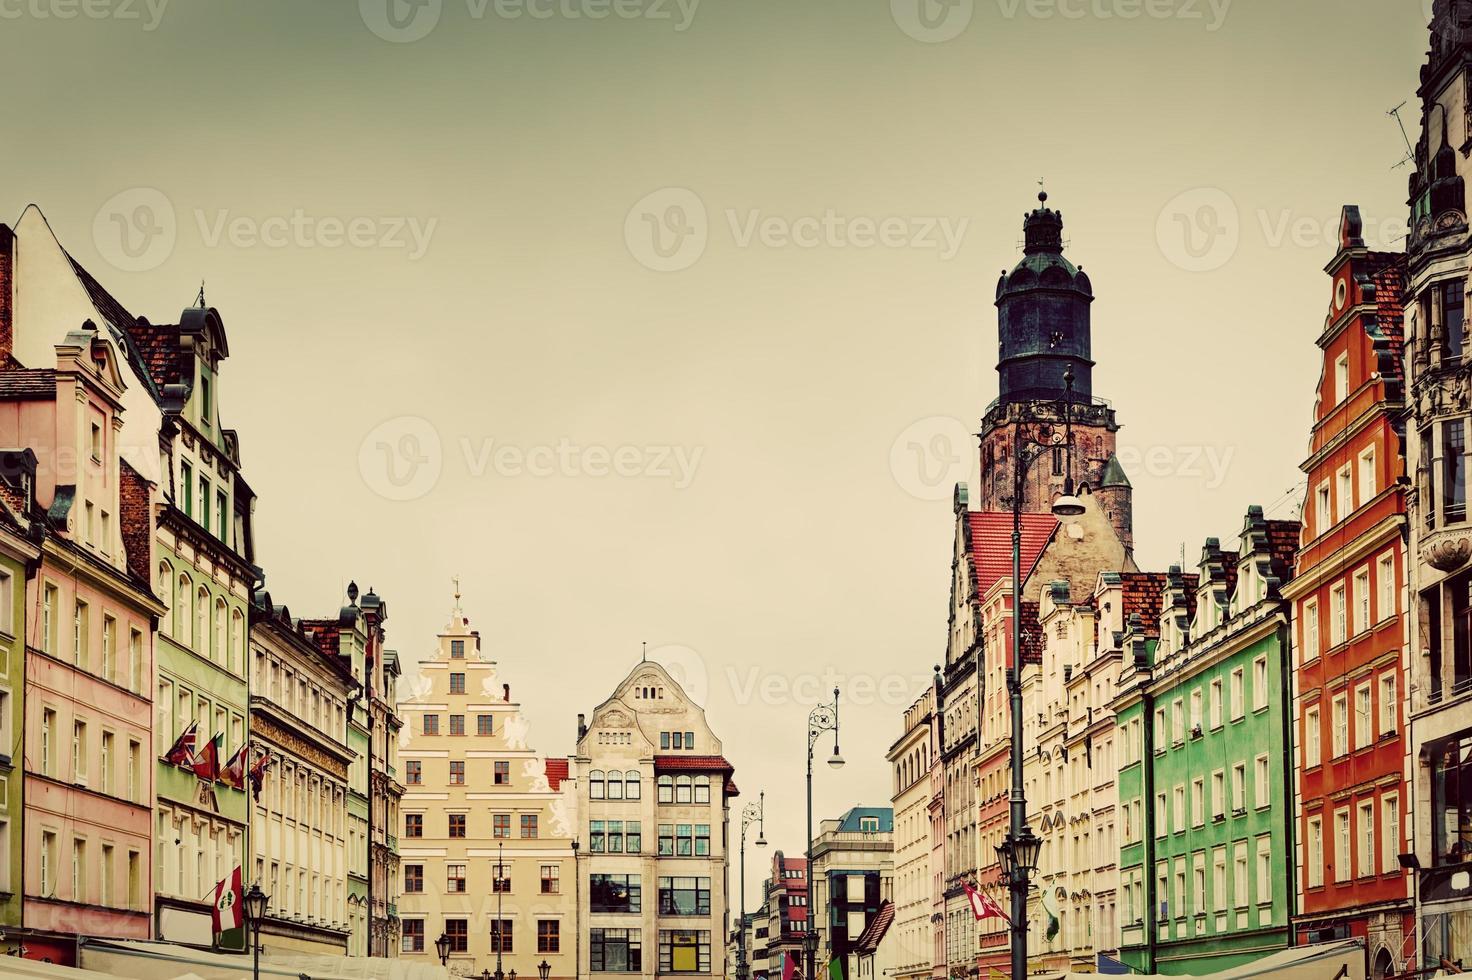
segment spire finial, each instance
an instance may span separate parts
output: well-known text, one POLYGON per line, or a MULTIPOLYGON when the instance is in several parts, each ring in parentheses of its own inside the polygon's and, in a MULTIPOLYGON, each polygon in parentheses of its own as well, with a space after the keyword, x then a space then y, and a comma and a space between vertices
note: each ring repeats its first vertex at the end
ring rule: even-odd
POLYGON ((647 663, 647 641, 641 641, 641 663, 647 663))
POLYGON ((196 300, 196 307, 200 309, 206 309, 205 292, 205 281, 202 277, 198 294, 196 300))
POLYGON ((1038 197, 1040 203, 1045 205, 1048 199, 1048 195, 1045 188, 1045 178, 1039 178, 1037 182, 1039 186, 1040 190, 1038 197))
POLYGON ((456 575, 452 577, 454 593, 455 607, 456 611, 459 611, 461 607, 461 596, 460 577, 456 575))

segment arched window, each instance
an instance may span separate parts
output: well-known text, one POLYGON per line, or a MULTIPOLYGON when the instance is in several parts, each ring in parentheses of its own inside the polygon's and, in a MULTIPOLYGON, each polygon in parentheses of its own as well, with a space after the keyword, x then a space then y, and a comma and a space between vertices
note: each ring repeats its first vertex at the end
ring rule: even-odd
POLYGON ((231 612, 230 636, 231 668, 238 673, 242 673, 244 669, 243 658, 245 654, 244 645, 244 627, 242 613, 237 609, 231 612))
POLYGON ((190 603, 193 592, 191 581, 186 574, 180 574, 178 578, 176 596, 176 605, 174 619, 175 631, 172 637, 183 645, 188 643, 192 619, 190 603))
POLYGON ((223 598, 217 598, 215 603, 213 624, 214 636, 214 649, 213 656, 223 664, 230 665, 231 661, 228 652, 226 628, 226 605, 223 598))
POLYGON ((604 771, 598 770, 592 770, 589 775, 589 793, 590 799, 605 799, 605 775, 604 771))
POLYGON ((657 779, 657 803, 674 803, 674 782, 673 777, 666 775, 660 775, 657 779))
POLYGON ((694 802, 698 804, 709 804, 711 797, 711 781, 709 776, 705 775, 701 775, 695 778, 694 785, 694 802))
POLYGON ((692 802, 692 778, 688 775, 681 775, 676 778, 675 788, 676 788, 675 802, 678 804, 687 804, 692 802))
POLYGON ((607 798, 611 800, 620 800, 624 798, 623 789, 623 783, 619 772, 613 771, 608 774, 606 786, 607 792, 607 798))
POLYGON ((210 656, 208 619, 210 610, 209 593, 203 585, 197 589, 195 610, 196 620, 193 646, 196 653, 206 657, 210 656))
POLYGON ((641 799, 641 788, 640 773, 635 770, 631 770, 624 773, 625 785, 625 799, 636 800, 641 799))
POLYGON ((172 635, 174 619, 173 614, 175 602, 174 581, 172 569, 168 562, 160 561, 158 571, 158 580, 159 598, 166 607, 161 621, 161 631, 168 635, 172 635))

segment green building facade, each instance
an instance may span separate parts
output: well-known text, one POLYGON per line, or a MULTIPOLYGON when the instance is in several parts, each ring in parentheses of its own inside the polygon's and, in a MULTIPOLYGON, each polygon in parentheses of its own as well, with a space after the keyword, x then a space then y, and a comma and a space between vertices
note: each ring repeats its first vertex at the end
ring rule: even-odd
MULTIPOLYGON (((248 879, 251 871, 250 803, 246 790, 200 779, 193 771, 166 763, 163 758, 180 734, 196 723, 198 748, 218 734, 221 767, 249 740, 249 697, 247 675, 249 604, 260 575, 253 563, 251 525, 254 495, 241 477, 237 434, 223 427, 218 412, 219 368, 228 351, 223 325, 214 309, 190 308, 176 325, 137 325, 134 329, 160 395, 162 422, 160 441, 168 480, 157 516, 156 587, 167 608, 158 636, 155 744, 158 752, 156 794, 155 935, 161 940, 203 947, 213 945, 207 894, 238 866, 248 879)), ((243 930, 227 932, 217 945, 226 949, 245 949, 243 930)))
MULTIPOLYGON (((39 564, 40 548, 32 534, 31 511, 37 461, 32 450, 0 451, 0 714, 0 731, 6 734, 0 749, 0 928, 14 928, 22 925, 21 890, 24 849, 21 830, 24 780, 21 776, 24 722, 26 607, 26 582, 39 564)), ((0 956, 15 944, 0 942, 0 956)))
POLYGON ((1289 945, 1289 919, 1294 888, 1293 792, 1288 608, 1278 591, 1292 573, 1299 523, 1267 520, 1258 506, 1248 510, 1238 553, 1224 552, 1216 539, 1207 539, 1196 576, 1171 569, 1157 636, 1135 621, 1124 638, 1129 655, 1114 705, 1122 752, 1119 785, 1121 857, 1121 959, 1136 971, 1196 976, 1241 965, 1289 945))

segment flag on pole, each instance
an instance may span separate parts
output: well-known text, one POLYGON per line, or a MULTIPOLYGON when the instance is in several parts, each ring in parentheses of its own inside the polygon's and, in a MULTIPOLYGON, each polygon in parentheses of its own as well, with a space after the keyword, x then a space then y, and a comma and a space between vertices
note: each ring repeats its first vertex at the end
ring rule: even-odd
POLYGON ((242 744, 220 771, 219 776, 220 781, 228 786, 238 789, 244 789, 246 778, 246 760, 248 753, 248 742, 242 744))
POLYGON ((219 756, 223 735, 216 733, 194 756, 191 766, 192 770, 200 779, 208 782, 218 779, 220 774, 219 756))
POLYGON ((254 797, 258 800, 263 784, 263 778, 266 770, 275 759, 269 751, 262 750, 260 754, 250 766, 248 775, 254 797))
POLYGON ((243 911, 243 894, 241 869, 238 865, 229 876, 216 884, 212 898, 212 932, 217 945, 222 934, 228 930, 237 930, 243 928, 244 922, 243 911))
POLYGON ((1010 919, 996 902, 988 895, 971 887, 963 882, 963 886, 975 918, 979 921, 989 918, 999 918, 1010 923, 1010 919))
POLYGON ((792 952, 784 954, 782 974, 782 980, 793 980, 795 972, 797 974, 797 967, 792 952))
POLYGON ((844 980, 844 961, 836 957, 830 960, 828 967, 828 972, 831 980, 844 980))
POLYGON ((192 762, 197 733, 197 722, 191 722, 179 736, 165 755, 164 760, 169 764, 182 767, 189 766, 192 762))

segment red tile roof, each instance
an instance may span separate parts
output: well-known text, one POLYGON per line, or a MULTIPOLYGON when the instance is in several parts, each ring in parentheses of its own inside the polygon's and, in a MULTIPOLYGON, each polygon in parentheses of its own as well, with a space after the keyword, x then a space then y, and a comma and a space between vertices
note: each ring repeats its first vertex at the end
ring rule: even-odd
POLYGON ((891 900, 885 900, 861 933, 855 943, 855 951, 860 955, 872 955, 877 949, 895 918, 895 908, 891 900))
POLYGON ((550 786, 553 791, 559 790, 562 782, 569 777, 569 764, 567 759, 544 759, 544 771, 550 786))
POLYGON ((1169 580, 1166 573, 1123 572, 1119 575, 1122 587, 1122 618, 1127 628, 1132 614, 1139 614, 1142 625, 1141 633, 1148 638, 1158 637, 1164 592, 1169 580))
POLYGON ((119 524, 127 566, 136 577, 148 582, 152 574, 152 545, 153 537, 151 484, 125 460, 120 460, 120 476, 119 491, 121 512, 119 518, 119 524))
MULTIPOLYGON (((992 512, 973 512, 966 514, 969 524, 973 582, 978 597, 984 596, 998 581, 1011 575, 1013 517, 1010 513, 992 512)), ((1060 523, 1050 514, 1022 514, 1021 519, 1021 568, 1024 582, 1031 575, 1060 523)))
POLYGON ((1024 664, 1041 664, 1043 660, 1043 645, 1044 635, 1039 625, 1040 602, 1024 600, 1020 605, 1024 664))
POLYGON ((673 755, 656 755, 654 759, 655 771, 685 771, 734 773, 734 768, 723 756, 673 755))
POLYGON ((54 369, 18 369, 0 372, 0 399, 31 399, 56 395, 56 378, 54 369))
POLYGON ((131 336, 142 360, 156 386, 161 388, 165 385, 192 381, 193 366, 192 355, 180 345, 178 325, 153 324, 140 320, 128 326, 127 331, 131 336))
POLYGON ((1378 265, 1371 277, 1376 287, 1377 323, 1379 331, 1385 335, 1394 356, 1391 360, 1392 368, 1400 378, 1404 378, 1403 349, 1403 295, 1405 288, 1407 265, 1407 256, 1403 253, 1372 253, 1378 265))

